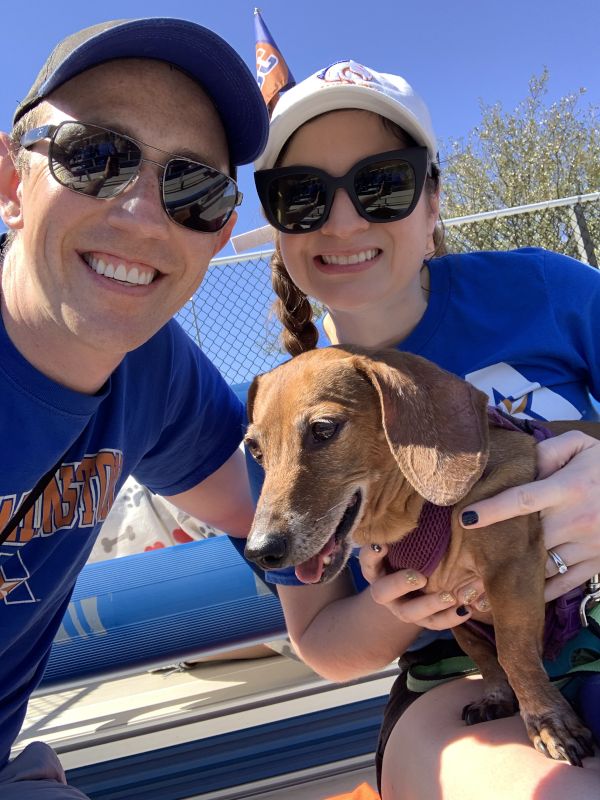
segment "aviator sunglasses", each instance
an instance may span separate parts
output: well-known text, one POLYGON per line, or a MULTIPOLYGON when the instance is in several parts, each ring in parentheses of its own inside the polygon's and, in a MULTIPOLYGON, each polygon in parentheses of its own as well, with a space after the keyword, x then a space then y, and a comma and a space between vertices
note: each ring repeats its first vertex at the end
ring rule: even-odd
POLYGON ((267 218, 272 226, 283 233, 304 233, 316 231, 324 225, 330 213, 336 191, 341 188, 346 191, 358 213, 369 222, 380 223, 397 221, 410 215, 419 200, 429 165, 427 147, 417 146, 370 156, 358 162, 342 177, 333 177, 321 169, 305 166, 293 166, 257 171, 255 175, 256 187, 267 218))
POLYGON ((78 193, 101 199, 110 199, 124 191, 137 177, 144 161, 158 165, 163 171, 161 182, 161 199, 164 210, 172 221, 188 229, 205 233, 215 232, 224 227, 235 208, 243 199, 233 178, 209 166, 162 150, 100 126, 74 121, 65 121, 57 125, 46 125, 32 129, 23 135, 20 141, 21 147, 28 148, 43 140, 50 139, 48 158, 50 172, 58 183, 78 193), (141 144, 171 157, 164 164, 142 157, 141 144))

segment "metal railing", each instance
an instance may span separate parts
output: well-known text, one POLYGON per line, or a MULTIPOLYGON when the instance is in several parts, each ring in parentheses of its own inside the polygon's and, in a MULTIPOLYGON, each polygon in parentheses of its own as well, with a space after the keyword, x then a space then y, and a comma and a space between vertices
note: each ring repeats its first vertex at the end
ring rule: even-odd
POLYGON ((541 247, 571 256, 598 268, 597 249, 600 244, 600 191, 589 194, 519 206, 450 219, 444 222, 447 244, 449 252, 465 252, 471 250, 500 250, 531 246, 541 247))
MULTIPOLYGON (((232 385, 248 382, 257 374, 267 371, 288 358, 279 343, 280 325, 270 310, 274 297, 271 286, 269 265, 272 249, 241 256, 213 259, 201 287, 176 316, 185 330, 203 349, 232 385)), ((600 247, 600 192, 482 213, 444 221, 448 252, 467 252, 473 250, 503 250, 521 247, 542 247, 565 254, 597 267, 600 247)))

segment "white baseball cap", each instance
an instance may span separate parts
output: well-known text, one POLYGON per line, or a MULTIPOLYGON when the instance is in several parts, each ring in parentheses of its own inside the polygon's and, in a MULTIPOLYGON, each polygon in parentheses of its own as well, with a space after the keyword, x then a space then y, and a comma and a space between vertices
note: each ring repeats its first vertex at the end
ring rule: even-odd
POLYGON ((436 139, 428 109, 423 100, 402 77, 392 74, 380 73, 351 60, 339 61, 309 77, 282 94, 274 109, 270 124, 267 146, 254 165, 257 170, 273 168, 283 147, 292 134, 309 120, 326 112, 343 109, 357 109, 371 111, 396 123, 419 144, 427 147, 432 162, 438 162, 438 152, 436 139))

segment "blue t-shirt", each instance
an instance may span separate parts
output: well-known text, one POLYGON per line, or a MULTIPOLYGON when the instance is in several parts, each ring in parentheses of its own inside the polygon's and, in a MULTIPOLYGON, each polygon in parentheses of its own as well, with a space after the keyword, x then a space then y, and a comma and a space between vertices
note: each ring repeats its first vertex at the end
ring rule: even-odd
MULTIPOLYGON (((430 276, 429 300, 425 313, 410 335, 396 346, 400 349, 422 356, 467 380, 489 395, 490 401, 517 417, 544 420, 598 419, 598 413, 590 395, 600 400, 600 271, 568 257, 536 248, 504 252, 481 252, 449 255, 428 261, 430 276)), ((270 582, 288 585, 301 585, 291 568, 267 573, 270 582)), ((351 559, 350 567, 358 584, 364 586, 357 560, 351 559)), ((318 342, 321 347, 328 343, 323 334, 318 342)))
POLYGON ((212 364, 176 323, 171 321, 142 346, 127 355, 96 396, 85 395, 61 386, 34 369, 15 348, 0 321, 0 402, 4 408, 1 425, 0 472, 0 530, 4 527, 24 497, 62 455, 60 470, 10 539, 0 546, 0 769, 22 724, 28 698, 40 680, 52 642, 66 610, 75 581, 88 556, 97 533, 122 483, 130 473, 156 493, 173 494, 188 490, 219 468, 233 454, 242 437, 243 407, 212 364))

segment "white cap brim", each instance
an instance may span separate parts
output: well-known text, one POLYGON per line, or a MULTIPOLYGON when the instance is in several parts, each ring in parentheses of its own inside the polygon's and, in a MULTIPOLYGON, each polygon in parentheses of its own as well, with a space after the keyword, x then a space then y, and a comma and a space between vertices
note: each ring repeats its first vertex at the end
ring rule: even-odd
POLYGON ((437 161, 437 143, 427 108, 423 102, 402 79, 395 76, 380 74, 382 79, 401 81, 406 88, 406 95, 402 96, 398 90, 394 95, 368 85, 355 83, 329 83, 316 80, 317 76, 312 76, 283 94, 276 107, 271 121, 267 146, 255 163, 256 170, 267 169, 274 167, 285 143, 303 124, 320 115, 331 111, 345 109, 357 109, 373 112, 396 123, 414 139, 417 144, 426 146, 432 161, 437 161), (409 104, 415 108, 419 116, 409 108, 409 104))

